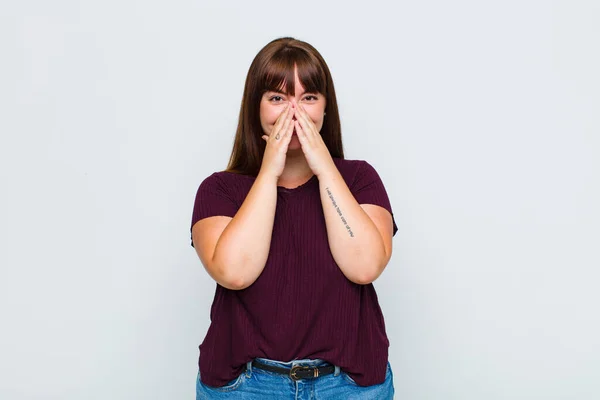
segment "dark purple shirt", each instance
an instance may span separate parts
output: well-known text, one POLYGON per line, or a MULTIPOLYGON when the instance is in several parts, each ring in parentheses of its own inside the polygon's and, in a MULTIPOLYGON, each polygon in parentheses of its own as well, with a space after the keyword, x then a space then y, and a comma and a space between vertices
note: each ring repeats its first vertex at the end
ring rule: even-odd
MULTIPOLYGON (((339 366, 361 386, 379 384, 385 381, 389 343, 386 333, 384 320, 373 284, 359 285, 347 279, 337 265, 330 250, 317 177, 313 176, 308 182, 290 190, 278 185, 276 211, 269 255, 263 271, 253 284, 242 290, 230 290, 217 284, 210 312, 211 324, 200 347, 199 364, 201 379, 204 384, 215 387, 222 386, 237 377, 246 363, 256 357, 285 361, 318 357, 339 366)), ((256 177, 221 171, 208 176, 201 184, 197 192, 192 219, 192 227, 199 219, 219 215, 233 217, 241 206, 256 177)), ((377 171, 367 161, 332 158, 358 204, 377 204, 393 214, 387 193, 377 171)), ((398 230, 394 220, 393 235, 398 230)))

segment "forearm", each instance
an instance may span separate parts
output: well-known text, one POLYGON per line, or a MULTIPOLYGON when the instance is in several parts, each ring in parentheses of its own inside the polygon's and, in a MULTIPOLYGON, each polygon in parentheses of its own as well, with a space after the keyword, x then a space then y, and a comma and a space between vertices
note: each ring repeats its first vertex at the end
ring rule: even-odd
POLYGON ((320 191, 330 249, 337 264, 347 278, 355 283, 362 284, 370 283, 379 276, 384 267, 385 249, 383 239, 377 227, 355 199, 337 168, 332 168, 327 173, 319 176, 320 191))
POLYGON ((256 280, 263 270, 267 260, 271 242, 277 199, 277 178, 259 174, 247 195, 241 207, 222 233, 217 243, 213 257, 213 263, 217 265, 225 279, 238 289, 242 289, 250 285, 256 280))

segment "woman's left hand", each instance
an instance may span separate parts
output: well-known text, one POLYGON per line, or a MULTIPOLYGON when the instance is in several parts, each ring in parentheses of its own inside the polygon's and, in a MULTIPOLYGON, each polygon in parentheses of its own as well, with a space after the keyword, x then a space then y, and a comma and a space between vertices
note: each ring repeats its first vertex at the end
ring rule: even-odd
POLYGON ((337 169, 327 147, 324 142, 320 133, 307 113, 301 105, 297 104, 295 113, 296 119, 294 123, 297 135, 302 147, 306 159, 309 166, 313 172, 318 177, 331 171, 337 169))

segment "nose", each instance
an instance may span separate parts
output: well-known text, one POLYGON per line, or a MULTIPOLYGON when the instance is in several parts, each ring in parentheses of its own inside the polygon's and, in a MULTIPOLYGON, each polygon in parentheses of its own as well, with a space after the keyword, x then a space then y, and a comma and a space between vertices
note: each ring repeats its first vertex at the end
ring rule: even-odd
MULTIPOLYGON (((292 104, 294 109, 297 109, 297 103, 294 97, 293 99, 292 97, 291 102, 292 104)), ((293 121, 297 120, 296 119, 296 115, 294 114, 292 118, 293 121)))

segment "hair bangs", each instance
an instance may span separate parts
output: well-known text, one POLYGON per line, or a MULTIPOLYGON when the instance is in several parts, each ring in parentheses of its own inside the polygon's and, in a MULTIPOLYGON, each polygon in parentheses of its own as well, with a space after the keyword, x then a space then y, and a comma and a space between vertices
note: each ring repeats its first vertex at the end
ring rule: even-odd
POLYGON ((314 59, 300 49, 296 48, 285 48, 275 54, 266 67, 263 82, 261 82, 261 92, 271 91, 280 92, 290 95, 295 95, 295 79, 294 72, 297 67, 298 77, 300 82, 303 87, 305 92, 326 94, 326 76, 317 59, 314 59))

